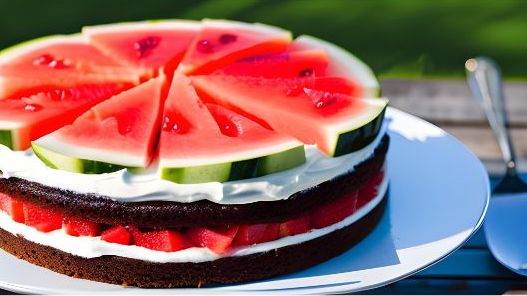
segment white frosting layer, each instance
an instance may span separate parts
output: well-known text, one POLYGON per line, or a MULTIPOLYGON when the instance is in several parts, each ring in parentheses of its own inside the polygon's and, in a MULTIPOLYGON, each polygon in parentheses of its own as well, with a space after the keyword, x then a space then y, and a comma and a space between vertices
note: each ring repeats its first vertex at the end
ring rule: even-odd
POLYGON ((320 229, 314 229, 307 233, 286 237, 273 241, 239 248, 227 254, 219 255, 211 251, 207 248, 191 248, 175 252, 168 252, 156 251, 136 246, 128 246, 112 243, 105 242, 98 237, 76 237, 66 234, 63 229, 57 230, 47 233, 40 232, 35 229, 24 224, 15 222, 10 216, 5 213, 0 211, 0 228, 5 230, 14 235, 21 235, 27 240, 44 245, 49 246, 74 255, 86 258, 93 258, 108 255, 113 255, 153 262, 165 263, 172 262, 199 262, 210 261, 229 256, 240 256, 263 252, 291 245, 297 244, 317 238, 352 224, 367 214, 380 203, 388 188, 388 177, 385 178, 378 188, 379 194, 374 199, 351 215, 343 220, 330 226, 320 229))
POLYGON ((54 187, 69 190, 80 193, 89 193, 106 196, 118 201, 128 202, 157 201, 192 202, 205 199, 222 204, 243 204, 261 201, 273 201, 286 199, 293 194, 299 191, 304 190, 352 170, 355 166, 373 155, 375 149, 379 144, 387 129, 385 123, 376 139, 366 147, 353 153, 333 158, 325 156, 313 146, 306 146, 306 163, 293 169, 257 178, 222 183, 216 182, 197 184, 179 184, 159 179, 157 168, 153 167, 147 172, 138 175, 129 173, 125 170, 107 174, 93 175, 74 173, 52 169, 46 166, 29 150, 25 152, 15 152, 0 144, 0 169, 3 173, 2 178, 16 177, 54 187))

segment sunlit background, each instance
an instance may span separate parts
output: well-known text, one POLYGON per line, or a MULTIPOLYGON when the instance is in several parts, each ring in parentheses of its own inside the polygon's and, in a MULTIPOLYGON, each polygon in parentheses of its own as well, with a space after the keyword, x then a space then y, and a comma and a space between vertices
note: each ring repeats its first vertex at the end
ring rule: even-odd
POLYGON ((508 79, 522 79, 527 78, 527 1, 517 0, 452 0, 434 1, 412 0, 355 0, 201 0, 185 1, 163 0, 138 1, 122 0, 101 0, 79 1, 63 0, 41 1, 15 1, 1 0, 0 5, 0 47, 3 48, 31 38, 52 34, 78 32, 83 25, 149 19, 174 18, 200 19, 205 17, 231 19, 272 24, 292 30, 294 34, 310 34, 336 43, 348 49, 367 62, 381 78, 425 78, 461 77, 464 73, 462 66, 466 58, 483 54, 492 56, 500 63, 508 79))

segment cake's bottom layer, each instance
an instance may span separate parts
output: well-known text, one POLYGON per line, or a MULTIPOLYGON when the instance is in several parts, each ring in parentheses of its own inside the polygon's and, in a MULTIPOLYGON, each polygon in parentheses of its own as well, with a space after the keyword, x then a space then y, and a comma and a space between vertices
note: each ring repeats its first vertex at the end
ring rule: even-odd
POLYGON ((387 203, 387 192, 381 203, 361 219, 350 225, 315 239, 265 252, 242 256, 226 257, 217 260, 197 263, 155 263, 116 256, 106 256, 88 259, 66 253, 56 249, 29 241, 0 229, 0 248, 24 260, 60 273, 79 278, 121 285, 127 285, 148 288, 197 287, 208 284, 221 283, 225 284, 265 278, 297 271, 322 262, 342 253, 359 242, 372 231, 380 219, 387 203))

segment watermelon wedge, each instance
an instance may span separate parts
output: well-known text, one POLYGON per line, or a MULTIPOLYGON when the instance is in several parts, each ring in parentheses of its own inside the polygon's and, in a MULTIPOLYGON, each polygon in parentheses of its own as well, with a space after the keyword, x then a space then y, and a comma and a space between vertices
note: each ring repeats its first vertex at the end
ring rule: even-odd
POLYGON ((380 85, 373 72, 366 64, 346 50, 326 41, 307 35, 301 35, 294 40, 289 49, 291 52, 308 50, 311 49, 323 49, 328 53, 330 61, 326 72, 326 76, 344 77, 355 81, 364 88, 363 97, 376 97, 380 96, 380 85))
POLYGON ((288 47, 291 41, 291 33, 278 28, 260 24, 250 24, 238 22, 217 20, 204 20, 202 29, 190 46, 181 63, 181 69, 184 73, 197 75, 198 74, 207 74, 236 61, 245 58, 265 54, 270 54, 284 52, 288 47))
POLYGON ((166 74, 171 74, 182 59, 185 52, 201 28, 201 23, 193 21, 152 21, 146 22, 124 23, 86 27, 83 28, 83 34, 87 36, 92 44, 104 53, 117 59, 122 63, 135 68, 143 69, 153 75, 160 69, 164 69, 166 74))
POLYGON ((17 98, 33 95, 39 92, 55 88, 75 87, 80 84, 94 84, 106 82, 138 84, 141 79, 141 73, 125 67, 113 59, 103 54, 87 43, 86 39, 78 35, 70 36, 55 36, 36 39, 7 49, 0 52, 0 99, 17 98))
POLYGON ((96 106, 78 118, 70 125, 64 127, 32 143, 35 154, 50 167, 74 172, 87 173, 100 173, 117 171, 124 168, 137 169, 142 169, 147 167, 153 159, 156 139, 158 132, 159 118, 166 85, 166 80, 164 76, 160 76, 129 90, 119 94, 96 106))
POLYGON ((269 78, 284 78, 307 77, 317 77, 326 75, 326 69, 329 63, 329 59, 327 53, 323 50, 314 49, 312 50, 303 50, 274 54, 261 55, 247 58, 240 60, 219 70, 215 71, 215 74, 219 74, 239 76, 249 76, 269 78))
MULTIPOLYGON (((275 130, 295 137, 306 144, 316 144, 320 150, 331 156, 338 156, 355 151, 367 145, 375 138, 379 131, 388 101, 384 99, 369 99, 359 98, 336 92, 332 85, 317 83, 318 78, 300 79, 270 79, 216 75, 192 77, 192 83, 201 92, 205 93, 219 104, 233 106, 266 122, 275 130)), ((338 85, 336 89, 340 89, 343 85, 338 85)), ((322 82, 329 78, 321 78, 322 82)))
POLYGON ((205 106, 190 84, 190 80, 181 74, 176 72, 165 106, 164 116, 159 148, 160 160, 160 173, 162 178, 179 183, 199 183, 216 181, 220 182, 254 177, 268 174, 288 169, 299 165, 305 162, 305 156, 303 144, 288 136, 280 134, 265 128, 237 113, 216 105, 205 106), (214 154, 209 153, 214 146, 214 154))
POLYGON ((81 85, 68 88, 58 88, 50 89, 29 97, 18 99, 10 99, 0 100, 0 144, 4 145, 14 150, 26 150, 31 146, 31 142, 60 128, 65 125, 72 123, 75 119, 95 105, 112 96, 131 87, 133 85, 117 83, 101 83, 97 84, 81 85))

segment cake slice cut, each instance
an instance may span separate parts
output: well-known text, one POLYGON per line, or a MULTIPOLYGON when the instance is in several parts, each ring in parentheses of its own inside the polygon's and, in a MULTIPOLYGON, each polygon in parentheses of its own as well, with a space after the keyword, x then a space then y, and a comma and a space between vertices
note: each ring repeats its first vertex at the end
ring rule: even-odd
POLYGON ((32 143, 35 154, 50 167, 73 172, 92 174, 111 172, 126 168, 140 170, 146 168, 153 160, 163 98, 166 87, 166 80, 164 76, 160 76, 127 91, 121 93, 96 106, 78 118, 71 124, 37 140, 32 143))
POLYGON ((181 63, 181 70, 187 74, 207 74, 236 61, 245 58, 263 54, 270 54, 284 52, 291 42, 291 33, 287 31, 274 27, 261 24, 248 24, 239 22, 219 20, 204 20, 202 29, 190 46, 181 63))
POLYGON ((161 70, 165 70, 166 74, 172 73, 183 57, 188 47, 198 33, 201 27, 200 22, 174 20, 176 21, 156 21, 103 25, 87 27, 83 27, 83 34, 87 36, 92 44, 102 52, 112 57, 129 66, 147 71, 152 75, 161 70))
POLYGON ((186 183, 221 182, 256 177, 288 169, 299 165, 305 162, 305 155, 302 143, 290 137, 265 128, 245 117, 230 110, 214 104, 205 105, 197 95, 188 78, 176 72, 165 106, 159 149, 161 178, 180 183, 186 183))
POLYGON ((373 141, 378 133, 384 117, 384 111, 388 103, 387 99, 353 97, 354 87, 347 80, 336 78, 278 79, 267 79, 255 77, 243 77, 223 75, 193 76, 192 81, 195 87, 218 103, 227 106, 232 106, 265 122, 275 130, 295 137, 306 144, 316 144, 319 149, 330 156, 338 156, 358 150, 373 141))

